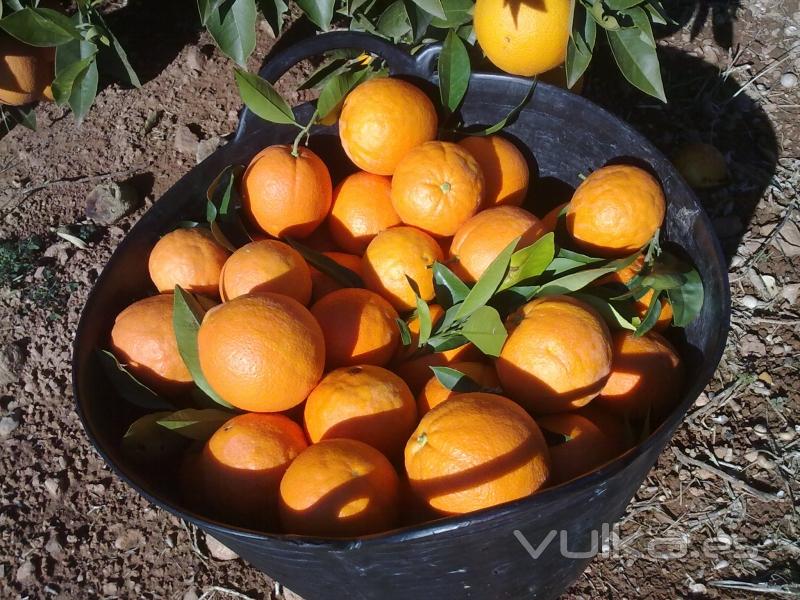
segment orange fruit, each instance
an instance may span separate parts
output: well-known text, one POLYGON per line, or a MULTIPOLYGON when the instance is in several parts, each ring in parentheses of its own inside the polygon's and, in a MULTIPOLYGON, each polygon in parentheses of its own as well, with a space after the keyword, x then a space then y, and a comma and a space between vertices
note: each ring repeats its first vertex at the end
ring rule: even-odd
POLYGON ((606 323, 590 306, 570 296, 550 296, 531 301, 508 317, 509 336, 495 364, 502 387, 509 396, 522 404, 535 414, 560 412, 582 407, 598 395, 605 384, 611 368, 611 337, 606 323))
POLYGON ((262 293, 241 296, 212 309, 207 313, 200 326, 197 341, 200 366, 208 384, 224 399, 239 409, 255 412, 277 412, 289 409, 303 401, 322 376, 325 362, 325 344, 320 326, 308 310, 293 298, 276 293, 262 293))
MULTIPOLYGON (((312 298, 316 301, 328 294, 343 287, 337 280, 309 265, 312 284, 312 298)), ((352 271, 362 277, 362 260, 360 256, 353 255, 339 252, 322 252, 322 254, 333 260, 338 264, 352 271)))
MULTIPOLYGON (((632 263, 607 276, 602 278, 596 282, 596 286, 608 283, 614 283, 626 285, 639 273, 644 264, 644 255, 640 254, 632 263)), ((672 323, 673 313, 672 307, 668 299, 663 295, 658 299, 661 306, 659 315, 656 323, 653 328, 658 331, 664 330, 672 323)), ((654 292, 653 290, 649 290, 642 296, 633 300, 633 307, 640 318, 644 318, 649 308, 654 292)))
POLYGON ((551 484, 557 484, 568 481, 591 471, 611 460, 619 454, 621 444, 613 438, 611 433, 603 430, 586 416, 575 413, 560 413, 538 417, 536 421, 548 441, 551 463, 551 484))
POLYGON ((383 368, 369 364, 338 369, 327 374, 310 394, 305 404, 304 423, 310 439, 314 443, 327 439, 342 438, 358 440, 375 448, 391 459, 400 458, 404 447, 417 422, 417 411, 413 396, 408 387, 399 376, 383 368))
POLYGON ((619 257, 631 254, 647 244, 661 225, 665 214, 665 198, 660 185, 656 179, 645 170, 629 165, 614 165, 601 168, 593 172, 579 185, 569 204, 566 217, 567 231, 580 249, 596 256, 619 257))
POLYGON ((217 243, 208 229, 196 227, 189 229, 177 229, 163 236, 155 245, 149 255, 148 266, 150 277, 159 292, 172 292, 177 285, 190 292, 218 298, 221 270, 231 253, 224 247, 217 243))
POLYGON ((478 162, 484 176, 485 187, 483 204, 484 208, 501 205, 511 205, 520 206, 525 200, 528 189, 530 174, 526 159, 519 149, 510 141, 500 136, 474 136, 463 139, 457 143, 468 150, 478 162))
POLYGON ((519 405, 504 397, 493 394, 475 392, 460 394, 435 407, 423 417, 406 445, 405 466, 413 493, 434 510, 442 514, 462 514, 525 497, 537 491, 547 482, 549 471, 549 457, 546 443, 536 423, 519 405))
POLYGON ((368 290, 356 288, 346 288, 331 292, 313 305, 311 311, 321 328, 325 340, 326 350, 326 365, 329 369, 360 364, 383 365, 389 362, 396 351, 400 338, 399 328, 396 322, 398 314, 390 303, 377 294, 368 290))
POLYGON ((241 526, 263 528, 274 524, 278 503, 280 482, 289 465, 308 446, 300 425, 281 415, 246 413, 234 417, 223 424, 206 443, 198 460, 197 473, 200 480, 198 487, 213 512, 221 517, 241 526))
POLYGON ((565 59, 571 24, 573 3, 566 0, 539 0, 533 2, 498 0, 476 0, 473 14, 474 28, 477 41, 490 61, 501 70, 515 75, 530 76, 537 75, 561 65, 565 59))
MULTIPOLYGON (((460 371, 480 387, 482 391, 499 391, 500 383, 493 365, 480 362, 458 362, 447 366, 460 371)), ((453 390, 445 388, 434 374, 427 382, 417 398, 417 409, 420 416, 424 415, 432 408, 461 393, 457 389, 453 390)))
POLYGON ((416 147, 408 152, 397 166, 392 179, 391 191, 392 203, 397 214, 404 223, 417 227, 435 236, 445 237, 454 235, 460 226, 479 210, 484 196, 484 177, 478 162, 467 150, 454 143, 437 141, 431 141, 416 147))
POLYGON ((290 145, 273 145, 264 149, 253 158, 242 176, 241 184, 243 209, 253 223, 270 235, 277 237, 287 236, 301 238, 310 235, 327 216, 332 200, 332 183, 328 169, 321 159, 307 147, 300 146, 298 157, 292 156, 290 145))
POLYGON ((567 206, 567 202, 556 206, 552 209, 540 220, 542 226, 546 232, 551 232, 555 230, 558 223, 559 217, 562 211, 567 206))
POLYGON ((279 512, 282 524, 287 533, 329 537, 352 537, 381 532, 394 526, 398 512, 399 480, 396 472, 386 457, 377 450, 360 441, 347 439, 330 439, 311 445, 297 457, 287 470, 281 482, 279 512))
POLYGON ((679 148, 672 158, 674 165, 691 187, 695 189, 708 189, 720 186, 728 182, 729 176, 725 157, 717 148, 709 144, 696 142, 686 144, 679 148))
POLYGON ((276 240, 265 239, 248 243, 233 253, 224 265, 219 284, 219 293, 224 302, 246 294, 266 292, 280 293, 291 297, 303 304, 307 304, 311 297, 312 283, 310 270, 302 256, 293 248, 287 244, 276 240))
POLYGON ((409 280, 413 280, 417 286, 421 298, 429 302, 434 296, 432 269, 428 268, 436 261, 442 261, 443 257, 441 249, 434 239, 424 232, 412 227, 398 226, 379 233, 370 243, 363 257, 363 279, 366 287, 387 299, 398 311, 408 311, 416 307, 416 297, 409 280))
POLYGON ((40 48, 30 46, 2 32, 0 36, 0 103, 12 106, 21 106, 44 98, 46 90, 54 77, 54 64, 55 56, 53 48, 40 48))
POLYGON ((438 119, 433 103, 419 88, 403 80, 392 78, 375 78, 359 85, 347 95, 339 119, 339 133, 343 149, 355 165, 365 171, 379 175, 392 175, 401 159, 413 148, 437 137, 438 119))
MULTIPOLYGON (((411 337, 411 343, 407 346, 400 346, 393 362, 393 369, 407 383, 414 394, 419 394, 432 375, 431 366, 452 366, 456 363, 478 360, 483 356, 472 343, 467 343, 459 347, 441 352, 424 354, 414 357, 418 350, 418 345, 420 326, 418 317, 414 316, 407 323, 411 337)), ((432 304, 428 306, 432 322, 434 326, 443 318, 445 311, 438 305, 432 304)))
POLYGON ((451 269, 465 282, 476 282, 494 260, 516 237, 521 237, 515 248, 520 249, 532 244, 546 232, 539 219, 529 212, 516 206, 498 206, 480 212, 465 222, 457 231, 450 247, 450 256, 457 261, 452 264, 451 269))
POLYGON ((172 396, 188 391, 192 385, 192 378, 179 353, 173 327, 173 294, 161 294, 137 301, 126 308, 116 317, 111 333, 111 350, 118 360, 137 379, 157 393, 172 396))
POLYGON ((347 177, 334 191, 332 207, 328 222, 332 237, 338 245, 346 251, 355 254, 362 255, 370 241, 380 232, 401 223, 392 205, 391 198, 391 178, 362 171, 347 177))
POLYGON ((639 419, 644 418, 650 413, 651 422, 655 422, 668 415, 671 410, 679 401, 685 378, 684 368, 681 359, 674 347, 658 333, 650 332, 638 338, 631 331, 621 330, 613 334, 613 357, 611 373, 599 396, 595 401, 599 407, 618 415, 639 419))

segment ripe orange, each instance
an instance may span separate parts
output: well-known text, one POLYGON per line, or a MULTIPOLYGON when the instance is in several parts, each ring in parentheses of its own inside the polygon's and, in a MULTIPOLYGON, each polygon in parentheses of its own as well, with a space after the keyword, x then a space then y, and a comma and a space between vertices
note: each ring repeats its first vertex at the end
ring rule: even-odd
POLYGON ((399 311, 407 311, 417 307, 414 291, 409 282, 409 278, 415 282, 418 287, 420 296, 428 302, 434 295, 432 271, 429 267, 436 261, 442 261, 443 257, 441 249, 434 239, 427 234, 413 227, 399 226, 380 232, 370 243, 363 257, 363 278, 367 288, 383 296, 399 311))
MULTIPOLYGON (((331 277, 321 272, 312 266, 309 266, 310 270, 312 285, 312 299, 316 301, 335 290, 342 289, 342 285, 337 281, 331 277)), ((362 268, 362 260, 360 256, 353 255, 339 252, 322 252, 322 254, 333 260, 340 265, 354 272, 358 275, 363 277, 362 268)))
POLYGON ((221 271, 230 254, 228 250, 216 242, 208 229, 196 227, 189 229, 177 229, 163 236, 154 246, 149 256, 148 266, 150 277, 159 292, 172 292, 176 284, 190 292, 218 298, 221 271))
POLYGON ((220 427, 206 443, 198 460, 197 473, 200 480, 197 486, 212 510, 221 517, 241 526, 264 528, 275 524, 281 478, 290 464, 308 445, 300 425, 281 415, 246 413, 232 418, 220 427))
POLYGON ((291 297, 303 304, 307 304, 311 297, 312 282, 309 268, 302 256, 293 248, 287 244, 276 240, 265 239, 248 243, 233 253, 224 265, 219 284, 219 293, 224 302, 246 294, 266 292, 280 293, 291 297))
POLYGON ((457 395, 434 408, 424 416, 409 440, 405 450, 405 465, 411 487, 415 495, 440 514, 462 514, 525 497, 537 491, 547 482, 549 471, 549 456, 547 446, 539 428, 523 408, 506 398, 493 394, 475 392, 457 395))
POLYGON ((724 155, 713 145, 697 142, 686 144, 679 148, 672 158, 674 165, 691 187, 695 189, 709 189, 725 184, 729 179, 728 169, 724 155))
POLYGON ((256 412, 276 412, 289 409, 303 401, 322 376, 325 360, 325 345, 322 332, 317 322, 308 310, 294 299, 281 294, 262 293, 238 297, 209 311, 201 323, 198 334, 198 353, 201 369, 210 386, 225 400, 239 409, 256 412))
POLYGON ((140 381, 158 393, 168 396, 174 396, 188 391, 192 385, 192 378, 179 353, 172 322, 173 294, 161 294, 134 302, 117 316, 111 332, 111 350, 120 362, 140 381))
POLYGON ((538 417, 536 421, 548 440, 551 462, 551 484, 557 484, 568 481, 591 471, 616 457, 620 452, 621 443, 613 438, 611 432, 604 431, 595 423, 585 416, 577 413, 560 413, 538 417))
POLYGON ((431 141, 410 150, 398 164, 392 179, 391 194, 394 209, 404 223, 417 227, 435 236, 445 237, 454 235, 460 226, 479 210, 484 196, 484 177, 478 162, 467 150, 454 143, 437 141, 431 141))
POLYGON ((552 296, 533 300, 508 317, 509 336, 495 365, 503 388, 508 394, 535 414, 560 412, 582 407, 598 395, 605 384, 611 368, 611 337, 605 322, 591 307, 569 296, 552 296))
POLYGON ((375 78, 359 85, 347 95, 339 120, 339 133, 344 150, 356 166, 365 171, 380 175, 392 175, 401 159, 413 148, 437 137, 438 119, 433 103, 420 89, 405 81, 393 78, 375 78))
MULTIPOLYGON (((493 365, 480 362, 457 362, 448 366, 459 371, 469 378, 480 387, 482 391, 499 391, 500 383, 493 365)), ((417 409, 420 416, 424 415, 431 409, 445 401, 463 392, 449 389, 440 383, 437 377, 433 374, 417 397, 417 409)))
POLYGON ((346 288, 331 292, 313 305, 311 312, 321 327, 326 347, 326 365, 329 369, 338 367, 365 364, 381 366, 389 362, 396 351, 400 338, 399 329, 396 320, 399 315, 387 301, 377 294, 369 290, 354 288, 346 288))
POLYGON ((571 237, 581 249, 595 256, 618 257, 628 255, 642 248, 652 237, 663 221, 665 213, 665 200, 663 192, 657 180, 645 170, 629 165, 614 165, 598 169, 588 176, 577 189, 570 202, 566 217, 566 226, 571 237))
POLYGON ((528 189, 530 174, 528 165, 524 156, 514 144, 505 138, 496 136, 478 136, 468 137, 457 143, 468 150, 478 162, 484 176, 485 186, 483 208, 488 208, 499 205, 512 205, 519 206, 524 202, 528 189))
POLYGON ((555 230, 558 223, 559 217, 562 211, 567 206, 567 202, 556 206, 547 213, 541 220, 542 226, 546 232, 551 232, 555 230))
POLYGON ((295 459, 286 472, 281 482, 279 511, 282 524, 287 533, 331 537, 352 537, 385 531, 395 525, 398 511, 399 480, 396 472, 386 457, 377 450, 362 442, 348 439, 330 439, 311 445, 295 459))
MULTIPOLYGON (((411 343, 407 346, 400 346, 393 362, 393 369, 407 383, 414 394, 419 394, 432 375, 431 366, 453 366, 455 363, 480 360, 482 356, 479 350, 471 343, 467 343, 459 347, 442 352, 423 354, 415 358, 413 357, 418 351, 418 344, 420 327, 419 320, 416 316, 407 322, 411 337, 411 343)), ((432 322, 434 326, 443 318, 445 311, 438 305, 432 303, 429 307, 432 322)))
POLYGON ((347 252, 362 255, 370 241, 380 232, 401 223, 392 205, 391 198, 391 178, 361 171, 349 176, 334 190, 333 203, 328 221, 331 234, 336 243, 347 252))
POLYGON ((566 0, 539 0, 532 2, 497 0, 476 0, 473 19, 476 38, 487 57, 495 66, 508 73, 525 76, 533 76, 557 67, 565 61, 570 29, 573 3, 566 0))
POLYGON ((308 397, 304 413, 304 423, 310 439, 314 443, 327 439, 342 438, 359 440, 375 448, 391 459, 401 458, 404 446, 417 422, 417 411, 413 396, 408 387, 399 376, 383 368, 370 365, 362 365, 334 370, 326 375, 308 397))
POLYGON ((638 338, 628 331, 618 331, 613 334, 613 358, 611 374, 595 403, 600 407, 615 414, 638 419, 643 418, 649 413, 652 423, 668 415, 680 398, 685 376, 683 364, 675 348, 663 337, 657 333, 650 332, 638 338))
MULTIPOLYGON (((629 265, 599 280, 596 284, 612 283, 627 284, 637 275, 644 265, 644 255, 641 254, 629 265)), ((658 299, 661 307, 658 319, 654 327, 658 331, 664 330, 671 324, 673 316, 672 306, 667 298, 663 296, 658 299)), ((639 317, 643 318, 646 314, 649 308, 654 292, 651 289, 642 296, 633 301, 634 307, 639 317)))
POLYGON ((303 146, 299 147, 299 156, 293 157, 289 145, 273 145, 264 149, 253 158, 243 175, 241 183, 242 197, 242 207, 253 223, 269 234, 275 237, 289 236, 303 238, 311 234, 326 217, 332 203, 332 183, 328 168, 314 152, 303 146))
POLYGON ((21 106, 45 98, 45 91, 54 77, 54 64, 55 56, 53 48, 43 48, 33 47, 21 42, 4 32, 0 32, 0 103, 12 106, 21 106))
POLYGON ((516 247, 520 249, 529 246, 546 232, 539 219, 529 212, 516 206, 498 206, 478 213, 463 224, 456 233, 450 247, 450 256, 457 260, 450 267, 463 281, 476 282, 492 262, 514 238, 521 237, 516 247))

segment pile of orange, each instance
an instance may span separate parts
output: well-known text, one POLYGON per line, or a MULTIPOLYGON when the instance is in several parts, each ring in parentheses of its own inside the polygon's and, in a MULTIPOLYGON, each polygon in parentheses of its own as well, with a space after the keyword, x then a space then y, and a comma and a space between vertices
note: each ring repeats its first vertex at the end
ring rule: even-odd
MULTIPOLYGON (((174 398, 187 397, 193 381, 179 354, 172 323, 172 291, 177 284, 195 295, 206 310, 197 335, 197 356, 204 379, 216 394, 239 411, 207 441, 185 470, 191 489, 216 515, 241 525, 319 536, 358 536, 390 529, 420 512, 428 517, 464 513, 515 500, 586 473, 626 450, 625 422, 666 416, 681 391, 682 365, 674 348, 658 333, 637 337, 626 331, 612 331, 595 309, 568 295, 535 298, 507 317, 508 338, 498 358, 486 357, 470 343, 438 353, 417 349, 421 326, 415 312, 419 298, 426 302, 434 325, 444 317, 444 309, 434 303, 433 262, 443 262, 471 285, 510 242, 519 237, 518 248, 530 245, 554 227, 561 207, 544 222, 525 209, 531 175, 525 155, 507 138, 495 136, 450 142, 436 140, 437 114, 426 94, 405 81, 385 77, 359 85, 344 101, 340 124, 341 143, 358 170, 334 186, 326 164, 307 147, 295 155, 289 146, 269 146, 255 156, 240 179, 244 216, 265 235, 231 253, 204 229, 179 229, 160 238, 150 254, 149 272, 159 294, 134 303, 119 315, 110 334, 113 351, 130 372, 157 392, 174 398), (306 239, 340 265, 360 275, 366 288, 351 288, 311 265, 285 238, 306 239), (447 389, 430 370, 438 365, 463 372, 470 389, 447 389)), ((564 225, 576 249, 617 258, 642 249, 664 218, 664 196, 656 179, 634 166, 600 168, 585 179, 566 208, 564 225)), ((639 265, 617 275, 619 281, 630 279, 639 265)))

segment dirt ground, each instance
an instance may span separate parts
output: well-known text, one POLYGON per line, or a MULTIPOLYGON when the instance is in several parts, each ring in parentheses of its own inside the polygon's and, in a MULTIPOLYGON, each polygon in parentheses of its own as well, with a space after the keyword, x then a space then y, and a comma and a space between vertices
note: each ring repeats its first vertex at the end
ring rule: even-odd
MULTIPOLYGON (((153 201, 235 129, 239 104, 230 66, 196 24, 194 2, 131 2, 109 16, 146 84, 137 91, 106 85, 80 128, 68 112, 50 104, 37 107, 38 132, 17 128, 0 140, 0 325, 0 598, 290 598, 292 594, 239 559, 230 558, 191 526, 150 505, 112 475, 90 445, 74 412, 70 376, 71 343, 85 297, 114 248, 153 201), (95 185, 108 180, 132 184, 141 203, 133 213, 109 225, 87 219, 87 196, 95 185), (58 236, 64 230, 87 241, 84 248, 58 236)), ((667 3, 680 24, 661 41, 668 107, 632 91, 600 59, 589 75, 585 94, 634 124, 668 154, 690 141, 712 142, 724 153, 731 178, 725 186, 700 194, 729 255, 734 314, 729 342, 716 376, 630 505, 619 532, 624 542, 621 553, 597 557, 564 598, 748 598, 799 594, 800 396, 800 209, 800 6, 796 0, 684 2, 667 3), (653 554, 659 542, 686 554, 670 561, 653 554)), ((263 26, 251 69, 275 42, 263 26)))

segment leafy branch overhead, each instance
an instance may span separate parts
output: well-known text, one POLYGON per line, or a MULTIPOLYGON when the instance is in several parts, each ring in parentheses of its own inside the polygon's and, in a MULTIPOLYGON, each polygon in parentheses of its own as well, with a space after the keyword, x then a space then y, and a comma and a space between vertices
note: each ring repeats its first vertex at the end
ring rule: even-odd
MULTIPOLYGON (((295 3, 310 22, 323 31, 335 28, 366 32, 414 49, 431 42, 444 42, 439 62, 443 107, 452 112, 463 97, 472 67, 485 68, 486 64, 473 29, 474 0, 398 0, 383 2, 356 0, 299 0, 295 3)), ((652 24, 667 24, 669 19, 660 0, 576 0, 567 47, 565 65, 568 87, 573 87, 588 68, 600 39, 604 39, 625 79, 642 91, 666 102, 652 24)), ((255 48, 256 23, 259 10, 276 34, 281 33, 289 4, 283 0, 198 0, 200 18, 222 51, 242 67, 255 48)))

